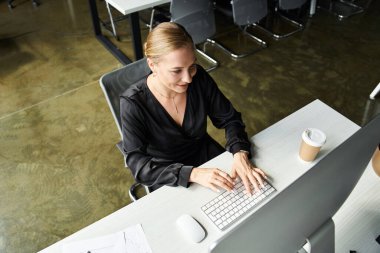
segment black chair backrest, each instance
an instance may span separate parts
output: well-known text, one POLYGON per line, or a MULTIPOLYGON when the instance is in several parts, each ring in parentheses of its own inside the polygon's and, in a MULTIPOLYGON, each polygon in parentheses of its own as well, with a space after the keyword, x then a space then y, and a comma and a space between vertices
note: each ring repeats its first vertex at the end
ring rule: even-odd
POLYGON ((231 2, 232 6, 232 10, 234 22, 236 25, 243 26, 255 23, 259 21, 263 18, 268 14, 267 0, 232 0, 231 2))
POLYGON ((199 44, 204 42, 211 37, 216 33, 215 20, 213 6, 210 0, 172 0, 170 9, 171 15, 171 21, 179 24, 183 26, 186 30, 192 37, 194 44, 199 44))
POLYGON ((188 15, 192 13, 207 9, 208 9, 210 4, 212 4, 210 0, 172 0, 170 6, 171 19, 177 19, 188 15))
POLYGON ((279 3, 279 8, 283 10, 287 10, 300 8, 307 0, 279 0, 278 5, 279 3))
POLYGON ((148 66, 145 58, 144 58, 111 72, 103 75, 100 80, 100 85, 104 93, 118 129, 121 136, 122 136, 121 128, 120 105, 120 94, 133 84, 140 80, 149 74, 150 70, 148 66))
POLYGON ((220 0, 216 2, 216 6, 217 10, 228 16, 233 17, 234 23, 239 26, 244 26, 258 22, 268 14, 268 7, 267 0, 220 0))

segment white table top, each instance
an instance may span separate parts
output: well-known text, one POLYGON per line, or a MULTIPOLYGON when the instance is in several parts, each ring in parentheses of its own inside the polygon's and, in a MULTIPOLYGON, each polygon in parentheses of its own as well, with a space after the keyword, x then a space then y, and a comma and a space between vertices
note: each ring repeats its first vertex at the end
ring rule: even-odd
POLYGON ((168 3, 172 0, 106 0, 106 2, 112 6, 124 15, 130 14, 131 13, 136 12, 156 6, 167 3, 168 3))
MULTIPOLYGON (((148 241, 154 253, 167 252, 194 252, 198 253, 207 252, 210 244, 233 228, 236 224, 222 232, 217 229, 201 211, 200 207, 218 194, 199 185, 193 184, 189 188, 177 187, 164 187, 121 209, 41 251, 41 253, 61 252, 61 247, 63 243, 76 240, 81 240, 114 233, 122 230, 129 226, 141 223, 148 241), (185 213, 189 214, 199 221, 207 231, 207 237, 200 243, 191 243, 186 240, 177 229, 175 222, 178 217, 185 213)), ((319 100, 315 100, 311 103, 252 137, 254 154, 254 161, 256 165, 264 170, 270 176, 272 185, 277 189, 277 193, 265 200, 261 205, 263 205, 302 175, 324 156, 344 141, 360 128, 358 126, 319 100), (327 134, 327 141, 315 161, 311 163, 301 162, 298 158, 298 150, 301 139, 301 132, 308 127, 319 128, 327 134)), ((217 167, 229 172, 232 162, 232 155, 226 152, 201 166, 205 167, 217 167)))

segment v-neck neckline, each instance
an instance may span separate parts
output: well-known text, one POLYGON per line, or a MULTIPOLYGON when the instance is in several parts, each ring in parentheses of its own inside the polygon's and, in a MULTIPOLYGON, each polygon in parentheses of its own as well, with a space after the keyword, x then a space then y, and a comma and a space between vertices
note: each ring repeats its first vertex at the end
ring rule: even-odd
POLYGON ((147 77, 145 83, 145 88, 149 94, 153 99, 155 103, 157 103, 166 116, 171 122, 175 126, 183 131, 184 130, 184 126, 187 116, 188 112, 189 100, 189 93, 190 85, 188 88, 186 94, 186 101, 185 110, 183 118, 182 123, 181 125, 177 124, 177 123, 174 119, 164 107, 158 100, 150 89, 147 82, 147 77))

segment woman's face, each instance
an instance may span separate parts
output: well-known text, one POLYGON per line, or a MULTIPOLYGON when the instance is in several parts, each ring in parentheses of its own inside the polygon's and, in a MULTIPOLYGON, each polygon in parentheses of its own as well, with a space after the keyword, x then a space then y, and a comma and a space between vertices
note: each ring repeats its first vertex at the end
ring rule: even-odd
POLYGON ((165 89, 169 92, 173 91, 177 93, 182 93, 187 91, 188 86, 192 81, 193 76, 196 74, 196 66, 195 62, 196 60, 193 49, 190 47, 186 47, 175 50, 166 55, 160 57, 158 62, 156 63, 149 61, 149 64, 156 77, 163 89, 165 89))

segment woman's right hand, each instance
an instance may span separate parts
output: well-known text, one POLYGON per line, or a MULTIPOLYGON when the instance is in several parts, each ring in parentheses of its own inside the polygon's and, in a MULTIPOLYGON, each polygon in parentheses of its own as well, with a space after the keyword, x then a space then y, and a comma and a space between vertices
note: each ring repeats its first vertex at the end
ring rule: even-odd
POLYGON ((189 181, 194 182, 209 188, 217 192, 219 192, 219 191, 218 187, 222 188, 228 191, 232 191, 234 186, 234 181, 229 175, 229 174, 216 168, 193 168, 190 177, 189 181))

